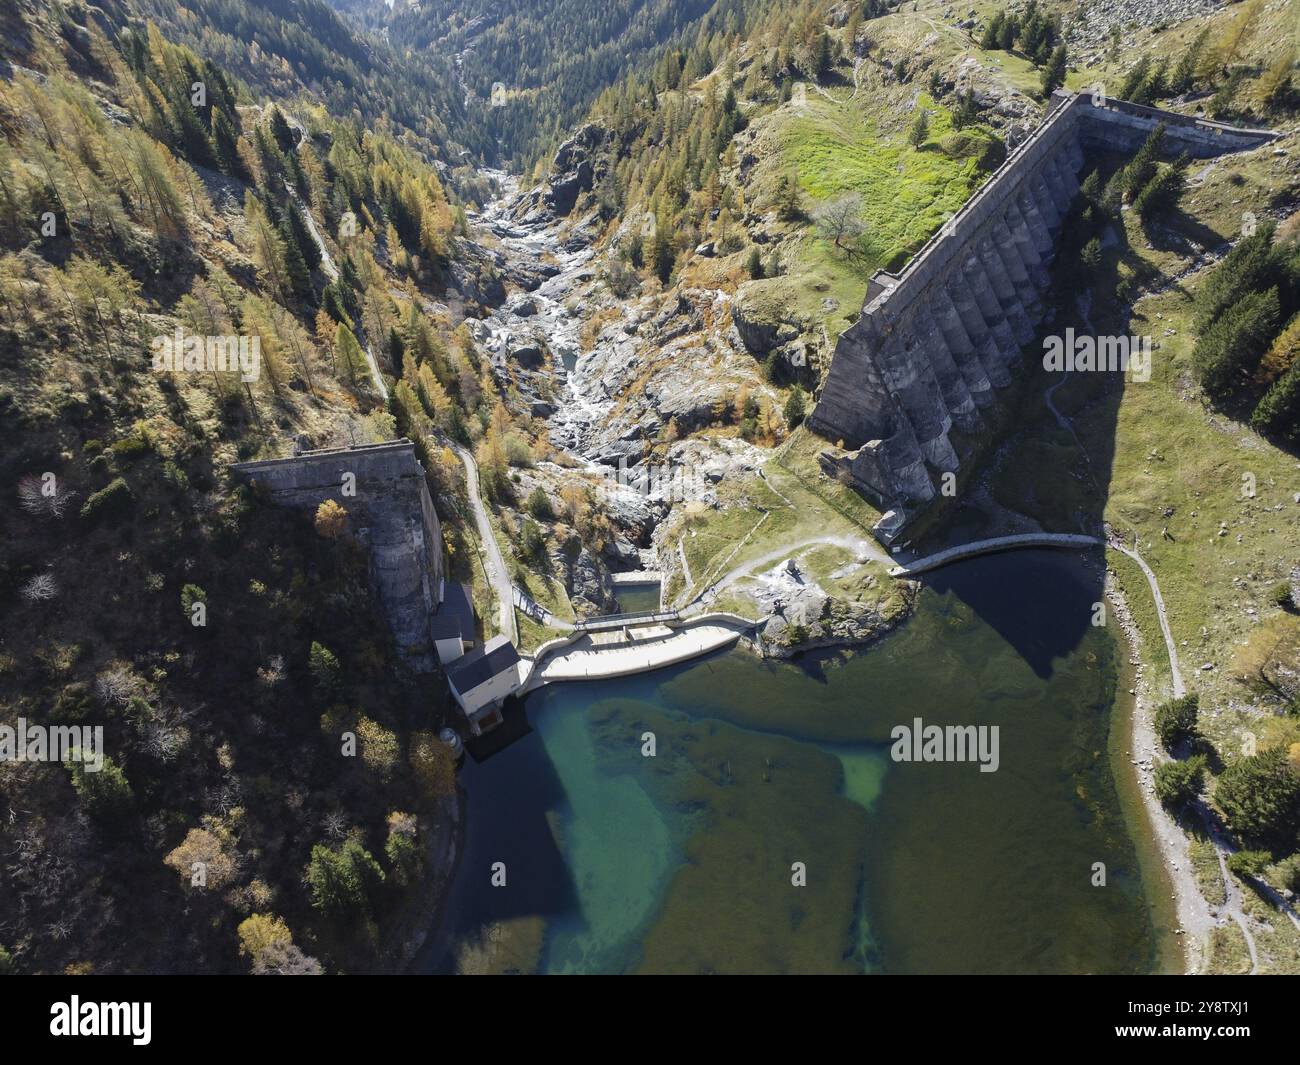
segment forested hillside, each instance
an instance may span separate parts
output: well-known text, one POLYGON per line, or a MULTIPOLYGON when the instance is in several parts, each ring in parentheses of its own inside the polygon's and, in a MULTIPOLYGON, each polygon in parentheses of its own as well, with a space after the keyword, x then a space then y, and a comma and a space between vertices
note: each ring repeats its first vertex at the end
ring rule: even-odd
POLYGON ((143 22, 122 31, 91 8, 27 6, 7 19, 0 99, 0 412, 6 434, 0 473, 10 505, 0 509, 0 712, 4 724, 104 726, 104 771, 83 773, 77 764, 0 762, 0 960, 20 971, 337 971, 395 967, 438 896, 455 808, 451 759, 435 735, 446 705, 441 685, 403 674, 389 629, 372 602, 365 557, 344 515, 299 516, 270 507, 230 478, 229 462, 288 454, 295 440, 314 446, 411 436, 418 443, 445 526, 454 574, 464 577, 458 462, 431 440, 437 426, 471 444, 485 432, 496 398, 471 343, 454 329, 443 300, 472 304, 488 268, 463 257, 463 212, 426 158, 354 116, 339 121, 318 106, 276 106, 233 74, 143 22), (229 340, 252 361, 220 362, 210 344, 229 340), (173 336, 185 338, 187 359, 159 360, 173 336))
MULTIPOLYGON (((479 118, 489 138, 498 144, 500 164, 526 170, 555 147, 582 117, 602 90, 654 62, 662 45, 679 42, 702 25, 716 42, 737 40, 763 11, 775 5, 770 0, 619 0, 595 5, 584 0, 436 0, 418 5, 373 3, 368 0, 330 0, 364 27, 386 30, 394 46, 434 58, 437 63, 454 62, 466 93, 466 107, 479 118)), ((707 71, 712 63, 694 70, 695 77, 707 71)))
MULTIPOLYGON (((452 166, 462 163, 462 149, 475 158, 494 152, 494 140, 464 105, 453 62, 435 52, 406 56, 380 38, 363 34, 322 0, 110 0, 99 6, 107 27, 116 33, 147 20, 156 23, 171 40, 183 43, 259 93, 276 98, 318 102, 337 117, 355 113, 367 127, 416 138, 417 143, 452 166)), ((85 4, 58 0, 49 5, 73 34, 85 4)))

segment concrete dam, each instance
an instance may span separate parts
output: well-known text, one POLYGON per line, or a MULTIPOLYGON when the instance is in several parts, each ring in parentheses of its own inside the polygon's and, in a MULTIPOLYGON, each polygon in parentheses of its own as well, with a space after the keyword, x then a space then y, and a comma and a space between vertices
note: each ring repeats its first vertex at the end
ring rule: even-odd
POLYGON ((896 275, 879 270, 870 281, 859 319, 839 336, 821 395, 807 423, 812 430, 846 450, 846 456, 824 455, 824 465, 847 467, 853 483, 887 510, 875 530, 886 543, 895 538, 915 508, 936 496, 934 476, 959 470, 961 459, 949 433, 976 434, 985 428, 1020 362, 1021 348, 1036 335, 1058 236, 1079 188, 1079 176, 1090 152, 1134 152, 1160 122, 1166 125, 1166 148, 1198 159, 1257 147, 1277 137, 1272 131, 1244 129, 1120 101, 1059 92, 1053 95, 1044 123, 1008 156, 996 172, 896 275))

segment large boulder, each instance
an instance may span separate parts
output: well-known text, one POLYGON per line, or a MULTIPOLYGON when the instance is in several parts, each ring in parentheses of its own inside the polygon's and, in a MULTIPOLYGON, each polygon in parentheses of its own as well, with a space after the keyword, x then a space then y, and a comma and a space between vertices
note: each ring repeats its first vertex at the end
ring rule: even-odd
POLYGON ((741 340, 747 350, 757 356, 763 356, 779 345, 796 339, 802 331, 802 322, 791 310, 795 295, 786 277, 748 281, 741 285, 732 304, 732 319, 741 340))

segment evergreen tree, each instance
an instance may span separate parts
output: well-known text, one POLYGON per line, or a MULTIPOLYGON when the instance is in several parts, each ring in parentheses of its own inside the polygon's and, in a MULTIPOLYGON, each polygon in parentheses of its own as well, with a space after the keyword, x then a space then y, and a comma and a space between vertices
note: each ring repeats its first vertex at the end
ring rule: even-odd
POLYGON ((333 849, 318 845, 313 847, 306 877, 314 907, 335 919, 368 915, 374 889, 384 881, 384 873, 378 863, 357 839, 350 839, 333 849))
POLYGON ((1054 48, 1041 76, 1041 86, 1044 97, 1048 97, 1056 90, 1064 85, 1066 76, 1068 59, 1066 46, 1062 44, 1054 48))
POLYGON ((342 684, 342 676, 340 664, 334 654, 320 642, 312 641, 309 654, 309 670, 311 674, 314 690, 323 702, 328 702, 339 694, 342 684))
POLYGON ((1210 28, 1207 26, 1201 30, 1188 48, 1183 54, 1169 79, 1168 90, 1172 95, 1181 95, 1191 90, 1196 82, 1196 74, 1210 34, 1210 28))
POLYGON ((1151 64, 1150 57, 1144 55, 1130 69, 1121 84, 1117 98, 1128 101, 1136 101, 1139 90, 1147 82, 1151 64))
POLYGON ((290 214, 286 212, 278 227, 283 250, 282 260, 286 276, 293 294, 302 301, 314 304, 314 294, 307 265, 297 240, 290 219, 290 214))
POLYGON ((800 386, 795 385, 787 399, 783 411, 786 423, 792 429, 801 424, 806 416, 805 394, 800 386))
POLYGON ((1166 126, 1162 121, 1150 133, 1123 172, 1123 192, 1125 200, 1132 201, 1156 174, 1158 161, 1163 148, 1166 134, 1166 126))
POLYGON ((929 131, 928 114, 924 107, 918 109, 908 133, 908 142, 915 149, 920 149, 927 139, 929 131))
POLYGON ((320 265, 321 259, 320 250, 303 216, 301 208, 295 200, 290 199, 283 214, 289 225, 293 240, 308 270, 314 270, 320 265))
POLYGON ((1199 700, 1197 693, 1190 693, 1182 697, 1169 700, 1157 707, 1154 716, 1154 728, 1161 743, 1169 752, 1182 743, 1188 742, 1196 738, 1199 700))
POLYGON ((1300 440, 1300 360, 1296 360, 1272 385, 1259 402, 1251 416, 1251 425, 1260 432, 1278 437, 1289 442, 1300 440))
POLYGON ((1233 830, 1248 842, 1256 842, 1290 848, 1294 846, 1297 829, 1300 825, 1300 773, 1287 762, 1285 747, 1278 746, 1250 757, 1241 758, 1220 775, 1214 794, 1215 803, 1224 811, 1233 830))
MULTIPOLYGON (((676 257, 672 242, 669 237, 667 224, 659 223, 656 227, 652 248, 651 265, 656 277, 665 285, 669 283, 675 264, 676 257)), ((666 216, 661 214, 656 217, 662 218, 666 216)))
POLYGON ((232 123, 224 111, 214 108, 212 114, 212 140, 214 153, 217 164, 224 173, 242 180, 247 178, 243 163, 238 153, 238 136, 232 123))
POLYGON ((803 214, 800 191, 797 176, 783 174, 778 180, 776 190, 775 201, 779 217, 784 221, 790 222, 802 218, 803 214))
POLYGON ((1260 224, 1254 233, 1241 239, 1213 270, 1202 284, 1196 295, 1197 317, 1197 330, 1202 333, 1228 308, 1250 292, 1260 290, 1279 283, 1281 276, 1278 257, 1273 247, 1275 228, 1272 221, 1260 224))
POLYGON ((1202 387, 1215 401, 1231 397, 1246 383, 1278 327, 1280 312, 1277 287, 1273 287, 1266 292, 1252 292, 1228 308, 1198 340, 1192 354, 1192 363, 1202 387))
POLYGON ((997 50, 1001 48, 1002 28, 1006 18, 1005 13, 999 10, 990 20, 979 42, 979 47, 985 51, 997 50))
POLYGON ((1163 763, 1157 766, 1154 781, 1156 797, 1164 806, 1172 810, 1181 809, 1197 798, 1203 787, 1205 764, 1204 756, 1199 755, 1186 760, 1163 763))
POLYGON ((1184 155, 1174 163, 1159 170, 1143 188, 1134 201, 1134 209, 1145 223, 1157 215, 1174 209, 1178 204, 1186 189, 1186 172, 1190 161, 1188 156, 1184 155))

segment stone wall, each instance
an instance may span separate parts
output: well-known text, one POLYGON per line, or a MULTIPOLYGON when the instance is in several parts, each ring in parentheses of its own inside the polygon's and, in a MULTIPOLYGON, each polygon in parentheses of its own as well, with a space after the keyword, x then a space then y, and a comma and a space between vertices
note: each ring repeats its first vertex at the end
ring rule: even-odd
POLYGON ((352 531, 368 549, 372 581, 402 657, 416 672, 431 672, 438 666, 428 623, 441 601, 444 561, 440 525, 429 494, 424 470, 409 439, 370 445, 306 451, 287 458, 235 464, 231 469, 266 492, 275 504, 314 511, 328 498, 337 502, 348 512, 352 531))
POLYGON ((1056 93, 1042 125, 1016 149, 958 213, 935 234, 897 275, 880 270, 872 279, 860 318, 839 337, 825 383, 808 424, 815 432, 845 448, 853 481, 884 507, 894 511, 879 530, 888 537, 897 534, 909 510, 935 497, 934 475, 959 469, 962 458, 950 437, 954 430, 976 439, 1020 366, 1020 348, 1035 337, 1061 226, 1077 192, 1087 152, 1135 150, 1160 121, 1166 123, 1169 148, 1202 157, 1259 146, 1276 136, 1270 132, 1239 129, 1118 101, 1095 102, 1091 96, 1056 93))

